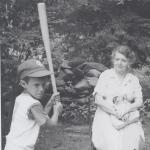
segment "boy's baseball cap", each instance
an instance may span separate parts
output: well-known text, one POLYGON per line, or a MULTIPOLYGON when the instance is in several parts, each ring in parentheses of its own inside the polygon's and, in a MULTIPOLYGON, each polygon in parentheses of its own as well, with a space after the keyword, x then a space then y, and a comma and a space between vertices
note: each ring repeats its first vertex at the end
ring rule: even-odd
POLYGON ((23 79, 23 78, 28 76, 29 77, 42 77, 47 76, 51 74, 51 72, 47 70, 43 64, 39 61, 34 59, 30 59, 30 60, 25 61, 21 64, 18 66, 18 70, 17 70, 19 78, 22 79, 23 79))

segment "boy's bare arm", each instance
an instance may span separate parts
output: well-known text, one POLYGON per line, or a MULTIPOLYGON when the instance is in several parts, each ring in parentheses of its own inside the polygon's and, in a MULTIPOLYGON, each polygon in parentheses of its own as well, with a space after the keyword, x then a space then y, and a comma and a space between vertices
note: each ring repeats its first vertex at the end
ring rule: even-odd
POLYGON ((44 108, 44 110, 48 115, 51 110, 56 101, 60 101, 60 97, 59 93, 55 93, 57 94, 53 94, 50 99, 47 103, 44 108))
POLYGON ((59 93, 54 93, 56 94, 53 94, 48 102, 45 107, 44 110, 47 114, 49 113, 52 107, 53 107, 53 113, 52 117, 47 120, 46 123, 47 125, 52 126, 57 124, 59 115, 61 113, 62 109, 62 104, 60 102, 60 97, 59 93))
POLYGON ((63 108, 61 103, 57 101, 56 101, 55 105, 53 107, 53 113, 52 117, 47 120, 46 124, 50 126, 57 125, 59 115, 62 111, 62 107, 63 108))
POLYGON ((47 114, 47 112, 46 114, 44 110, 43 112, 43 106, 40 104, 38 104, 33 106, 29 109, 28 114, 29 119, 34 120, 41 126, 41 125, 45 124, 47 119, 49 118, 47 114))
POLYGON ((57 94, 53 94, 43 110, 43 108, 41 104, 35 105, 30 108, 30 112, 31 112, 30 116, 33 116, 29 118, 33 118, 40 126, 45 124, 52 125, 56 125, 58 120, 59 115, 62 110, 62 104, 59 102, 57 101, 60 101, 60 97, 58 92, 57 94), (50 111, 53 106, 53 114, 51 118, 49 118, 48 114, 50 111))
POLYGON ((43 112, 43 108, 41 104, 35 105, 30 108, 28 115, 29 119, 34 120, 41 126, 45 124, 47 124, 51 126, 56 125, 58 120, 59 114, 61 113, 62 109, 62 105, 61 103, 56 101, 56 103, 53 107, 53 114, 51 118, 50 119, 48 115, 44 110, 43 112))

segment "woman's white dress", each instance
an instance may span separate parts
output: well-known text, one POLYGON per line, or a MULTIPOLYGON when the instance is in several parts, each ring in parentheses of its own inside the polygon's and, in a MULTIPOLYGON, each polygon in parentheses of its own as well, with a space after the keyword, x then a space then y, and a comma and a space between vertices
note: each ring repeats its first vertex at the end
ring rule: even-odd
MULTIPOLYGON (((144 132, 141 124, 140 121, 132 124, 120 130, 116 130, 112 125, 111 118, 111 116, 98 107, 97 108, 94 118, 92 128, 92 141, 97 150, 140 150, 139 145, 140 141, 144 141, 145 140, 144 136, 144 132)), ((120 84, 120 83, 114 70, 115 69, 108 69, 101 74, 97 84, 94 90, 94 93, 97 93, 102 96, 105 96, 107 100, 111 105, 113 103, 112 98, 116 96, 120 96, 124 95, 129 99, 133 99, 135 98, 142 99, 142 93, 138 78, 137 78, 133 75, 130 73, 127 74, 122 84, 120 84)))

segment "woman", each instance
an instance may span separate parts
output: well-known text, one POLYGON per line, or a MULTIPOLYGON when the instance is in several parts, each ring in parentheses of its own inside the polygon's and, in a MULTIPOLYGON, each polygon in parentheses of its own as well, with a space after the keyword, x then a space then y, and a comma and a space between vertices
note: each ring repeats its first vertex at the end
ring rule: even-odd
POLYGON ((130 71, 130 66, 135 59, 135 56, 128 46, 118 46, 112 53, 113 68, 107 70, 103 72, 100 76, 97 84, 94 90, 95 100, 96 105, 97 103, 97 109, 94 118, 92 128, 92 141, 97 150, 141 150, 141 144, 144 140, 144 133, 139 119, 139 115, 138 108, 141 107, 143 102, 142 97, 142 93, 138 78, 133 75, 130 71), (119 100, 119 103, 115 102, 119 100))

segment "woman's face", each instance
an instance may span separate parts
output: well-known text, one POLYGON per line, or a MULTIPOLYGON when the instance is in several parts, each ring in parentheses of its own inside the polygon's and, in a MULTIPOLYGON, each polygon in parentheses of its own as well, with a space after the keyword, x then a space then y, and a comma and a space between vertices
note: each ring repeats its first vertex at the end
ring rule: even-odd
POLYGON ((126 73, 128 69, 129 64, 129 60, 122 54, 118 52, 116 52, 113 60, 114 70, 115 68, 116 72, 121 73, 126 73))

